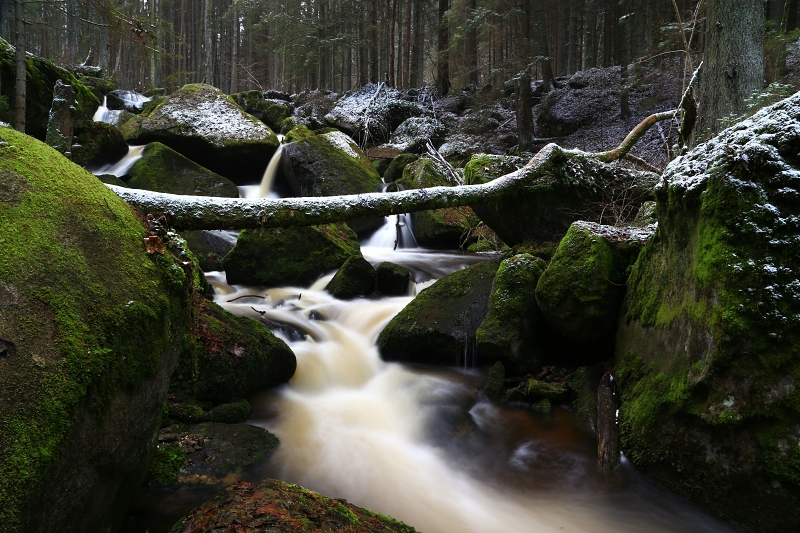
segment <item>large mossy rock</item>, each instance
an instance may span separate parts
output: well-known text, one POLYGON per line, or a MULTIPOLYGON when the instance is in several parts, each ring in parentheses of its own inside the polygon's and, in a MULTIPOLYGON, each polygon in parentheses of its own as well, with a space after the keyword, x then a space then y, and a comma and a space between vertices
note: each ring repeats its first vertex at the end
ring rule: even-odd
POLYGON ((446 127, 439 121, 434 118, 428 117, 411 117, 400 124, 392 134, 388 144, 404 152, 415 153, 419 154, 425 152, 427 148, 427 143, 438 144, 443 138, 446 132, 446 127))
POLYGON ((331 499, 315 492, 293 484, 271 479, 258 483, 238 482, 230 486, 212 500, 196 509, 172 528, 169 533, 208 533, 232 530, 234 525, 243 530, 264 530, 264 524, 270 524, 269 529, 278 532, 309 533, 321 531, 345 531, 355 533, 416 533, 415 529, 389 517, 352 505, 341 499, 331 499))
POLYGON ((625 293, 625 283, 629 267, 635 260, 643 244, 652 234, 652 229, 626 228, 616 228, 583 221, 573 223, 538 282, 535 292, 539 311, 546 322, 564 338, 560 341, 566 349, 571 347, 580 363, 589 364, 610 359, 612 355, 620 307, 625 293))
MULTIPOLYGON (((469 206, 415 212, 411 214, 412 227, 416 241, 420 246, 443 249, 458 249, 469 240, 470 229, 477 227, 480 221, 469 206)), ((414 189, 431 187, 448 186, 453 186, 434 165, 429 158, 421 158, 407 164, 403 170, 403 178, 396 182, 406 189, 414 189)))
POLYGON ((130 178, 126 185, 135 188, 174 194, 235 198, 239 197, 239 190, 232 181, 198 164, 158 141, 147 145, 144 149, 141 158, 135 162, 129 171, 130 178))
POLYGON ((622 451, 640 470, 674 490, 757 532, 800 531, 800 328, 800 186, 800 93, 796 95, 764 110, 669 164, 664 174, 664 183, 656 189, 659 229, 654 239, 644 247, 631 273, 618 332, 616 374, 621 395, 620 424, 622 451))
POLYGON ((261 285, 271 287, 287 285, 307 286, 323 274, 339 268, 350 256, 361 256, 360 247, 355 233, 344 224, 329 224, 331 225, 251 230, 242 231, 235 246, 223 259, 228 284, 261 285))
POLYGON ((302 125, 297 125, 287 135, 285 145, 281 154, 281 167, 296 196, 331 196, 374 192, 381 179, 368 157, 361 151, 353 140, 341 132, 335 132, 319 135, 315 134, 302 125))
MULTIPOLYGON (((627 222, 626 213, 632 219, 643 202, 652 199, 652 190, 659 178, 651 173, 629 170, 619 166, 602 163, 592 158, 579 157, 575 158, 555 157, 545 171, 544 175, 526 180, 525 185, 513 188, 490 201, 471 205, 475 212, 505 243, 511 246, 527 242, 559 242, 573 222, 579 220, 598 220, 615 225, 627 222), (621 214, 613 220, 606 220, 608 214, 621 214)), ((513 171, 520 161, 500 156, 478 154, 472 158, 465 168, 465 180, 467 184, 485 183, 509 173, 517 173, 527 177, 530 170, 527 165, 513 171)))
POLYGON ((473 344, 476 330, 486 316, 491 288, 498 266, 498 262, 483 262, 450 274, 422 291, 399 313, 389 323, 379 336, 377 345, 384 360, 444 365, 465 365, 465 355, 471 359, 466 364, 473 365, 474 353, 469 349, 473 344))
POLYGON ((0 365, 0 532, 77 531, 116 531, 144 475, 154 445, 168 380, 184 344, 189 323, 188 304, 193 282, 178 260, 162 248, 149 255, 145 249, 146 229, 130 208, 96 178, 37 140, 0 126, 0 331, 3 337, 0 365))
POLYGON ((539 354, 541 339, 537 339, 537 334, 541 329, 541 318, 537 307, 535 295, 536 285, 546 266, 545 262, 528 254, 520 254, 502 261, 493 282, 487 315, 476 332, 478 359, 481 364, 488 365, 497 362, 502 362, 505 369, 512 375, 523 375, 538 370, 541 365, 539 354))
POLYGON ((221 261, 234 246, 238 236, 236 232, 225 230, 189 230, 180 232, 181 236, 185 239, 190 249, 196 257, 200 267, 204 272, 225 270, 221 261))
POLYGON ((366 296, 374 292, 376 288, 376 273, 375 269, 367 260, 360 256, 353 256, 347 259, 331 280, 326 288, 327 291, 336 298, 344 300, 349 300, 357 297, 366 296))
MULTIPOLYGON (((89 88, 76 78, 71 72, 58 66, 51 61, 28 54, 26 61, 26 133, 40 140, 45 140, 55 84, 59 79, 64 83, 72 86, 75 91, 75 109, 73 118, 77 126, 90 119, 101 103, 89 88)), ((12 123, 16 64, 14 48, 0 37, 0 96, 6 100, 8 107, 4 114, 0 114, 0 121, 12 123)))
POLYGON ((86 121, 74 130, 79 147, 73 145, 72 161, 81 166, 100 166, 118 161, 128 153, 128 146, 118 128, 108 123, 91 121, 86 121))
POLYGON ((179 152, 193 161, 238 183, 247 183, 261 177, 271 157, 278 147, 278 138, 270 128, 256 118, 244 112, 231 98, 215 87, 203 84, 188 84, 152 106, 147 106, 143 111, 120 127, 125 139, 132 144, 147 144, 153 142, 160 142, 179 152))
POLYGON ((231 95, 233 99, 240 107, 266 124, 272 129, 276 131, 280 130, 282 122, 291 116, 294 109, 290 102, 283 100, 269 97, 269 92, 265 92, 256 90, 250 90, 231 95))
POLYGON ((243 397, 268 387, 288 382, 296 370, 296 356, 284 342, 273 335, 266 325, 252 318, 234 315, 196 294, 194 301, 195 324, 191 334, 192 348, 181 356, 171 381, 171 387, 186 391, 199 400, 206 400, 217 404, 243 397))

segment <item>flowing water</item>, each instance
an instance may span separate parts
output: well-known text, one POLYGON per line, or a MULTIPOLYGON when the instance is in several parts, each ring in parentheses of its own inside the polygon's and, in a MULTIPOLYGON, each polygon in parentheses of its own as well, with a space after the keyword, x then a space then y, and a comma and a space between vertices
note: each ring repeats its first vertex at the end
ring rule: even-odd
POLYGON ((108 164, 90 171, 95 175, 99 175, 108 174, 113 175, 119 178, 124 177, 130 170, 134 163, 142 157, 145 146, 143 145, 130 145, 127 154, 121 159, 115 163, 108 164))
MULTIPOLYGON (((523 408, 500 407, 485 400, 479 391, 486 369, 414 367, 382 361, 374 343, 382 329, 414 296, 338 301, 323 290, 332 275, 325 276, 310 287, 263 288, 227 285, 223 271, 206 274, 216 291, 215 301, 235 314, 265 319, 289 325, 291 334, 277 331, 295 352, 299 367, 288 385, 249 397, 253 410, 249 423, 267 428, 278 436, 282 444, 265 465, 236 475, 251 481, 274 476, 405 521, 422 533, 590 532, 725 533, 737 531, 703 510, 644 479, 625 461, 619 474, 608 476, 596 471, 596 442, 579 429, 566 405, 556 408, 552 416, 537 416, 523 408)), ((393 247, 399 233, 396 218, 363 244, 363 255, 374 264, 389 260, 412 269, 416 283, 408 290, 410 295, 444 275, 490 257, 393 247)), ((213 495, 212 488, 186 488, 178 490, 145 490, 137 505, 139 520, 125 532, 165 532, 181 516, 213 495)))

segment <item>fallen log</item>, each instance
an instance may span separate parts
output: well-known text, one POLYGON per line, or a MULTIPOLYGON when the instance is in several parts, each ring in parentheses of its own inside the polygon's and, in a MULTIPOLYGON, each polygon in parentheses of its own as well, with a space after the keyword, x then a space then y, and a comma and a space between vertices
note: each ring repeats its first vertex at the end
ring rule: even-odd
POLYGON ((484 184, 426 188, 389 193, 369 193, 343 196, 270 199, 237 199, 174 195, 108 185, 112 190, 124 200, 144 213, 163 216, 171 227, 180 230, 265 228, 316 225, 339 222, 362 217, 375 217, 412 212, 471 205, 498 199, 506 195, 521 194, 537 180, 568 160, 588 160, 610 162, 624 157, 643 134, 658 121, 674 117, 676 112, 672 111, 649 116, 637 126, 617 149, 596 154, 577 150, 566 150, 555 144, 547 144, 521 169, 484 184))

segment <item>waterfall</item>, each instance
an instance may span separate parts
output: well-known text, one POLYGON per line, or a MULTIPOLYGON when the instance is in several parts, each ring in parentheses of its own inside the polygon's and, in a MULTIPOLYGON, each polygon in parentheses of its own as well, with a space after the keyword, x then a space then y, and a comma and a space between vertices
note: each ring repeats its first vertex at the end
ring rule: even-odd
POLYGON ((135 162, 139 160, 142 157, 145 145, 131 145, 129 148, 128 153, 121 159, 115 163, 108 164, 91 171, 93 174, 97 175, 110 174, 120 178, 126 175, 135 162))
MULTIPOLYGON (((404 249, 417 248, 418 246, 413 232, 410 214, 391 215, 384 218, 384 224, 371 236, 362 245, 368 247, 398 249, 404 249)), ((378 192, 385 192, 392 184, 382 183, 379 187, 378 192)))
POLYGON ((273 186, 280 164, 281 153, 283 149, 283 143, 284 135, 277 134, 279 144, 277 149, 271 158, 265 170, 260 184, 239 186, 240 196, 247 199, 252 198, 281 198, 273 189, 273 186))

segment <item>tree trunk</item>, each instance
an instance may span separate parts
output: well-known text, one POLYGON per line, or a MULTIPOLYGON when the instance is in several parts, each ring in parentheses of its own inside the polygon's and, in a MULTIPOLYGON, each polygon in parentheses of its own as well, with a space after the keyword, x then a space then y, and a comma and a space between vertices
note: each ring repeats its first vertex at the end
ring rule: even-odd
POLYGON ((468 83, 473 86, 477 87, 479 82, 478 71, 478 47, 477 28, 475 19, 477 6, 477 0, 469 0, 468 8, 469 7, 467 23, 468 25, 466 33, 466 58, 468 70, 468 83))
POLYGON ((539 27, 537 32, 539 37, 537 44, 539 49, 537 55, 541 57, 540 64, 542 71, 542 77, 544 86, 549 89, 554 86, 554 78, 550 56, 550 51, 548 35, 549 33, 546 3, 534 0, 538 8, 536 17, 539 22, 539 27))
POLYGON ((24 134, 26 127, 26 37, 24 19, 24 8, 22 0, 15 0, 15 36, 16 58, 16 78, 14 104, 14 128, 24 134))
POLYGON ((449 0, 438 0, 438 17, 437 62, 437 87, 440 97, 447 94, 450 86, 449 73, 449 23, 447 13, 449 6, 449 0))
POLYGON ((232 36, 233 36, 231 48, 231 59, 230 92, 235 94, 238 90, 238 62, 239 34, 240 26, 238 9, 233 8, 233 17, 232 36))
POLYGON ((212 37, 210 23, 210 18, 211 0, 204 0, 203 19, 204 45, 204 49, 203 53, 204 57, 204 82, 208 84, 213 84, 214 80, 213 75, 213 62, 214 56, 212 48, 212 37))
POLYGON ((745 100, 755 91, 762 89, 764 70, 763 46, 764 6, 762 0, 707 0, 706 37, 703 70, 701 74, 699 97, 699 121, 698 132, 702 135, 715 135, 721 128, 721 120, 731 114, 739 114, 745 111, 745 100))
POLYGON ((617 405, 616 386, 611 375, 606 373, 599 384, 597 394, 598 407, 597 428, 598 450, 598 464, 601 470, 611 470, 620 467, 619 427, 617 421, 617 405))
POLYGON ((396 55, 395 42, 395 31, 397 7, 397 0, 391 0, 388 15, 389 15, 388 42, 388 51, 389 57, 388 66, 389 86, 396 87, 395 72, 395 59, 396 55))
POLYGON ((531 59, 531 13, 529 8, 529 0, 523 0, 520 4, 520 27, 522 40, 521 47, 522 65, 520 65, 520 72, 517 95, 517 110, 518 142, 520 150, 527 150, 530 146, 533 135, 532 99, 530 69, 531 59))
POLYGON ((420 86, 424 83, 423 74, 423 55, 424 37, 422 27, 422 20, 423 0, 413 0, 413 12, 412 16, 413 36, 413 40, 411 45, 410 72, 410 86, 415 88, 420 86))
POLYGON ((403 33, 403 56, 402 79, 402 85, 405 89, 410 87, 410 80, 411 34, 412 0, 404 0, 403 33))

